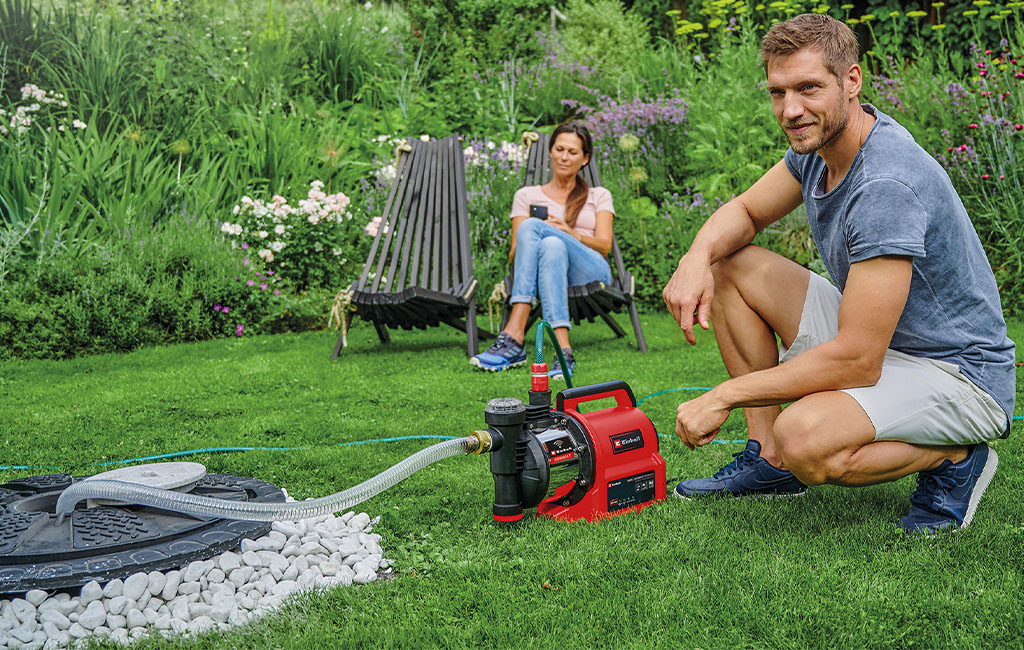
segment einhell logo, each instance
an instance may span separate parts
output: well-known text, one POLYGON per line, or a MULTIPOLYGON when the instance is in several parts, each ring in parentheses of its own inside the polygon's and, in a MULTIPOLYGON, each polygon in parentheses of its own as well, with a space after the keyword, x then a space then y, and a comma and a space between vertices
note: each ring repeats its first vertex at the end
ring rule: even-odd
POLYGON ((644 441, 642 433, 638 428, 631 431, 614 435, 609 437, 612 447, 613 454, 616 454, 644 447, 644 441))

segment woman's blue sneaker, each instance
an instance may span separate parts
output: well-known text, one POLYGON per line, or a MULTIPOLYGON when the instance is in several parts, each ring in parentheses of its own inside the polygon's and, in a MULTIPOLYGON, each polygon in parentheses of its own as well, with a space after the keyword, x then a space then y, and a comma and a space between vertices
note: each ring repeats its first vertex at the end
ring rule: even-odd
POLYGON ((525 364, 526 356, 524 347, 518 343, 506 332, 501 332, 493 345, 484 352, 474 356, 470 360, 470 364, 479 368, 490 371, 498 371, 525 364))
POLYGON ((696 496, 715 495, 739 497, 760 495, 769 496, 800 496, 806 494, 807 486, 801 483, 791 472, 774 467, 760 456, 761 447, 757 440, 749 440, 744 450, 733 454, 734 460, 715 473, 711 478, 686 480, 678 484, 674 492, 675 496, 686 499, 696 496))
MULTIPOLYGON (((562 353, 568 368, 568 373, 571 380, 575 371, 576 363, 570 348, 562 348, 562 353)), ((564 380, 563 370, 559 362, 557 354, 555 354, 553 365, 548 374, 550 379, 564 380)))
POLYGON ((955 464, 945 459, 935 470, 919 472, 918 486, 911 498, 911 506, 907 514, 900 520, 900 527, 911 532, 934 533, 949 530, 955 531, 964 528, 970 524, 982 496, 995 473, 998 463, 997 453, 982 442, 970 448, 966 459, 955 464))

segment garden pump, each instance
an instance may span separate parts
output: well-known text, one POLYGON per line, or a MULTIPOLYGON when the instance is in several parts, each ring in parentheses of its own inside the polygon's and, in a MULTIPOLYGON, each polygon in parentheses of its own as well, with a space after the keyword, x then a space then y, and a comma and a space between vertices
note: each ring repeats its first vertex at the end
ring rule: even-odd
POLYGON ((534 364, 528 405, 515 398, 492 399, 484 410, 488 429, 474 433, 481 441, 478 451, 489 451, 495 491, 492 513, 495 522, 514 522, 523 519, 525 509, 536 506, 538 514, 566 521, 582 519, 593 521, 640 509, 666 498, 666 465, 658 450, 658 436, 651 421, 638 407, 630 387, 621 380, 562 390, 557 396, 555 409, 551 408, 546 363, 534 364), (615 406, 582 413, 581 405, 607 398, 615 399, 615 406))

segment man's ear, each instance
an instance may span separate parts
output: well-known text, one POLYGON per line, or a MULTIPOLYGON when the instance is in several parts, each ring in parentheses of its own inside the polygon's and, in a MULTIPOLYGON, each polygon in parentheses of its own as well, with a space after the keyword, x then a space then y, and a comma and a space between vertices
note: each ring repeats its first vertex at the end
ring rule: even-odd
POLYGON ((844 86, 848 95, 848 99, 853 99, 859 96, 862 88, 862 70, 859 64, 853 64, 850 68, 846 76, 846 82, 844 86))

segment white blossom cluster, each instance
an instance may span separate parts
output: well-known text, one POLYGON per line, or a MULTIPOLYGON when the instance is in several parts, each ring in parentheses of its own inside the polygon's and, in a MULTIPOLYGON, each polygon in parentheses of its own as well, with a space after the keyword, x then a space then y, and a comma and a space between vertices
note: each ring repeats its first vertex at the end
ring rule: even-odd
MULTIPOLYGON (((283 196, 274 195, 269 202, 244 196, 233 208, 234 221, 223 222, 220 230, 226 234, 243 238, 244 243, 257 249, 257 255, 269 264, 287 246, 292 230, 299 227, 313 227, 335 223, 340 224, 351 219, 352 215, 346 210, 351 200, 344 193, 325 194, 323 181, 316 180, 311 183, 306 198, 299 201, 297 207, 290 205, 283 196)), ((334 253, 340 255, 340 249, 334 253)))
MULTIPOLYGON (((44 106, 51 105, 67 108, 68 104, 63 94, 41 89, 33 84, 27 84, 21 88, 21 102, 27 102, 14 107, 13 112, 0 108, 0 135, 5 136, 13 133, 19 136, 25 134, 36 120, 36 115, 42 110, 44 106)), ((78 119, 73 119, 70 124, 72 128, 81 130, 87 127, 86 123, 78 119)), ((66 120, 57 125, 57 130, 63 133, 66 129, 66 120)))

